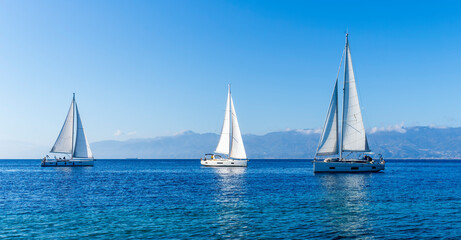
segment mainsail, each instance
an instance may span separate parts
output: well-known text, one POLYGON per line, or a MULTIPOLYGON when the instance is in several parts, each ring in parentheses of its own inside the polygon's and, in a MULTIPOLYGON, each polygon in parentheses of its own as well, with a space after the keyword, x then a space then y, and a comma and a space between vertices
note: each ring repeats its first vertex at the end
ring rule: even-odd
POLYGON ((74 96, 70 108, 63 126, 59 135, 53 147, 50 152, 55 153, 59 153, 72 154, 73 157, 78 158, 93 158, 92 153, 86 137, 80 116, 75 99, 75 95, 74 96), (74 133, 74 112, 76 113, 77 121, 77 129, 75 134, 74 133), (75 146, 74 145, 74 135, 75 135, 75 146))
POLYGON ((365 152, 370 151, 368 145, 359 102, 356 86, 351 57, 347 34, 346 37, 346 48, 345 65, 344 90, 343 113, 342 136, 341 151, 356 152, 365 152))
POLYGON ((73 155, 74 158, 93 158, 92 153, 86 137, 85 133, 80 116, 77 105, 75 102, 75 107, 77 118, 77 129, 76 134, 75 147, 73 155))
POLYGON ((229 155, 230 158, 241 159, 246 159, 246 154, 236 114, 229 85, 227 102, 225 115, 220 138, 218 145, 215 152, 218 153, 229 155))
POLYGON ((73 150, 73 139, 74 117, 74 104, 75 100, 73 99, 69 110, 67 116, 60 133, 55 143, 50 152, 55 153, 61 153, 72 154, 73 150))
POLYGON ((228 155, 229 153, 230 141, 230 102, 231 96, 230 89, 229 87, 225 115, 219 142, 215 151, 217 153, 225 154, 228 155))
POLYGON ((326 119, 320 140, 316 155, 318 156, 327 155, 334 155, 339 153, 338 130, 338 81, 336 81, 326 119))
POLYGON ((246 154, 238 122, 236 113, 233 102, 232 98, 232 96, 230 101, 231 103, 232 127, 232 143, 230 155, 231 158, 242 159, 247 159, 246 154))

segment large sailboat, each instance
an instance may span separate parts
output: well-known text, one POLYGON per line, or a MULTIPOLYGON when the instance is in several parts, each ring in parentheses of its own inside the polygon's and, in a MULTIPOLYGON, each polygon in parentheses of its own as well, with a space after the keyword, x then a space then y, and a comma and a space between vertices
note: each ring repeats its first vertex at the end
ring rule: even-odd
POLYGON ((42 159, 41 167, 58 167, 89 166, 93 166, 94 160, 90 147, 87 140, 75 99, 75 95, 74 93, 70 108, 60 133, 55 143, 50 152, 61 155, 59 158, 56 154, 53 158, 47 156, 42 159), (76 130, 74 129, 75 121, 74 117, 76 114, 76 130))
MULTIPOLYGON (((344 76, 343 105, 341 135, 341 142, 339 143, 338 108, 338 84, 339 70, 336 80, 326 119, 319 143, 314 161, 314 173, 325 172, 377 172, 385 169, 385 162, 379 153, 378 160, 374 160, 370 155, 371 153, 368 143, 363 122, 356 86, 351 57, 348 38, 348 34, 346 34, 346 43, 343 55, 345 55, 344 60, 344 76), (359 156, 355 158, 348 158, 352 153, 359 153, 359 156), (318 159, 327 156, 339 155, 339 157, 331 157, 323 159, 318 159), (342 156, 347 153, 346 157, 342 156)), ((340 69, 343 60, 341 58, 340 69)))
POLYGON ((214 154, 205 154, 205 157, 201 159, 201 164, 205 166, 216 167, 246 167, 248 161, 245 150, 239 126, 236 113, 232 99, 230 85, 229 86, 228 91, 228 95, 224 120, 220 137, 217 147, 214 154), (223 157, 217 154, 222 154, 227 155, 227 157, 223 157))

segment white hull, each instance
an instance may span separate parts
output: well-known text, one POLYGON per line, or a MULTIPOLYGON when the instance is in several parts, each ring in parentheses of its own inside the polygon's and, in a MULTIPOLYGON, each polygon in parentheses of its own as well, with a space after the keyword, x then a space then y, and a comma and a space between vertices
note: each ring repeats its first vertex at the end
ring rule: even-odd
POLYGON ((57 160, 50 160, 42 161, 41 166, 44 167, 90 167, 94 166, 94 160, 92 159, 73 159, 71 160, 65 161, 61 160, 55 161, 57 160))
POLYGON ((385 164, 377 162, 369 163, 362 163, 342 161, 332 162, 314 161, 314 173, 343 173, 366 172, 378 172, 385 169, 385 164))
POLYGON ((214 159, 210 160, 208 159, 206 160, 201 160, 201 165, 211 167, 247 167, 247 164, 248 160, 242 160, 224 159, 214 159))

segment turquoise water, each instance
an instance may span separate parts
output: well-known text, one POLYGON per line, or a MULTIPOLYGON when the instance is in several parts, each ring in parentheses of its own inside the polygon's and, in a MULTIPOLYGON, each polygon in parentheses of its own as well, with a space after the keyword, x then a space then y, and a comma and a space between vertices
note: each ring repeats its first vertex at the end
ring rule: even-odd
POLYGON ((385 173, 363 174, 312 174, 312 163, 298 160, 251 160, 248 168, 202 168, 197 160, 98 160, 93 168, 39 168, 39 160, 0 160, 0 238, 83 239, 139 238, 198 239, 258 239, 281 238, 297 239, 318 238, 336 239, 341 238, 387 239, 407 238, 426 239, 436 238, 461 239, 461 161, 387 161, 385 173))

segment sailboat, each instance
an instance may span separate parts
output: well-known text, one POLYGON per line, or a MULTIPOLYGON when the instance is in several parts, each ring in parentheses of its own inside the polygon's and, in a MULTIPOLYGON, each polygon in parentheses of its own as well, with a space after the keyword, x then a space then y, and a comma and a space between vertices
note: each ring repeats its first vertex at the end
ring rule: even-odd
POLYGON ((228 91, 228 95, 224 120, 220 137, 219 141, 214 154, 205 154, 205 157, 201 159, 201 164, 205 166, 216 167, 246 167, 248 162, 241 134, 233 101, 232 99, 230 86, 229 84, 228 91), (222 154, 227 155, 227 157, 223 157, 217 154, 222 154))
MULTIPOLYGON (((349 46, 348 34, 346 34, 346 43, 343 54, 344 58, 344 76, 343 105, 341 135, 341 143, 339 143, 338 106, 338 85, 339 69, 324 126, 314 160, 314 173, 325 172, 377 172, 385 169, 385 162, 379 153, 376 161, 369 155, 374 154, 370 151, 364 126, 359 102, 349 46), (354 153, 360 153, 357 158, 347 158, 354 153), (326 156, 339 155, 339 157, 333 157, 322 159, 317 159, 326 156), (347 153, 346 157, 342 156, 347 153)), ((341 57, 340 70, 343 59, 341 57)))
POLYGON ((58 167, 89 166, 93 166, 94 160, 91 150, 86 137, 82 122, 75 99, 75 94, 73 94, 73 98, 67 116, 57 139, 50 152, 51 153, 60 154, 65 156, 57 157, 55 154, 54 158, 47 156, 42 159, 41 167, 58 167), (76 130, 74 129, 75 121, 74 116, 76 116, 76 130))

